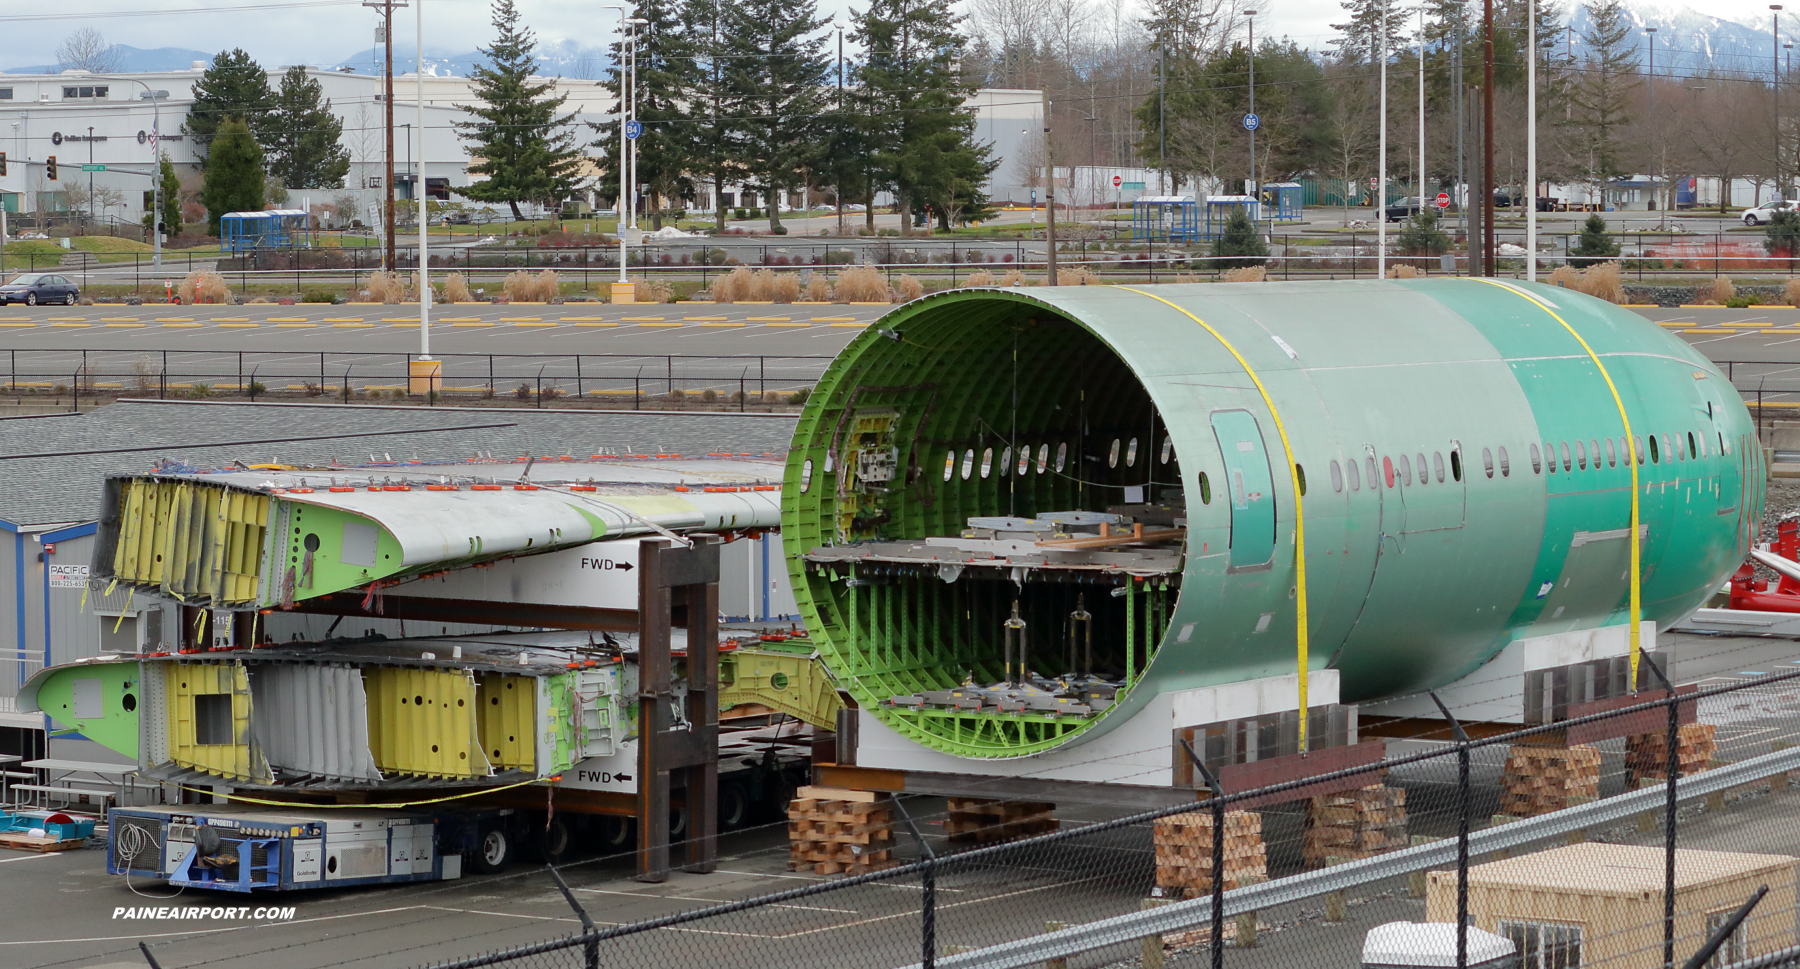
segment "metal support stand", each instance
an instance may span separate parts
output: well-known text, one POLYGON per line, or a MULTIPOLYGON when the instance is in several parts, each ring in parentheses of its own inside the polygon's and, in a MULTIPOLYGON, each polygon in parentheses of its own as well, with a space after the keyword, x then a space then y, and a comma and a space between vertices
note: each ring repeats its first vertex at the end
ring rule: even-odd
POLYGON ((927 865, 922 869, 921 924, 922 969, 935 969, 937 944, 935 935, 937 855, 930 846, 905 808, 899 795, 892 797, 892 804, 923 854, 927 865))
POLYGON ((1454 739, 1458 746, 1458 779, 1460 799, 1458 825, 1457 866, 1457 969, 1468 969, 1467 932, 1469 924, 1468 884, 1470 817, 1470 760, 1469 737, 1439 697, 1433 691, 1430 696, 1450 725, 1454 739))
POLYGON ((585 969, 599 969, 598 929, 585 909, 577 900, 558 871, 551 865, 547 865, 546 870, 555 882, 561 893, 577 915, 583 927, 582 935, 586 938, 583 944, 585 969))
POLYGON ((713 871, 717 860, 718 653, 717 636, 719 545, 715 539, 680 547, 663 538, 640 542, 639 573, 639 651, 640 671, 638 833, 638 880, 656 882, 667 880, 670 864, 670 792, 675 775, 680 774, 688 818, 683 870, 700 874, 713 871), (670 646, 673 604, 677 588, 685 605, 687 635, 685 725, 674 728, 673 665, 670 646))

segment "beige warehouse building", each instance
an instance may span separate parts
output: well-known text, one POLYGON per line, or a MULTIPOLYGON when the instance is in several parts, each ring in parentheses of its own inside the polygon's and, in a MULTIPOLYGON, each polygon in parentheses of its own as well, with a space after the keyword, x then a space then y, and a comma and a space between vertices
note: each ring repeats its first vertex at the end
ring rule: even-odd
MULTIPOLYGON (((1513 940, 1524 954, 1523 969, 1636 969, 1662 966, 1665 856, 1661 847, 1584 843, 1473 866, 1469 869, 1469 912, 1474 926, 1513 940)), ((1767 884, 1769 893, 1719 953, 1727 963, 1795 944, 1796 871, 1800 860, 1791 856, 1678 849, 1676 853, 1676 959, 1683 961, 1759 887, 1767 884)), ((1455 922, 1457 873, 1439 870, 1428 875, 1427 921, 1455 922)))

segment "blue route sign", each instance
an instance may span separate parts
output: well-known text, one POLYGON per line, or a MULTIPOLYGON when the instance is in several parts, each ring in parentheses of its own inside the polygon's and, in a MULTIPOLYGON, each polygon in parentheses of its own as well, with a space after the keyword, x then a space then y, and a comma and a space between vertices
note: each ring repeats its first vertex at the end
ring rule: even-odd
POLYGON ((1260 125, 1260 120, 1259 116, 1253 113, 1245 114, 1242 124, 1245 129, 1251 131, 1257 130, 1260 125))
POLYGON ((626 123, 625 128, 625 134, 627 138, 635 140, 641 136, 643 129, 642 123, 634 120, 626 123))

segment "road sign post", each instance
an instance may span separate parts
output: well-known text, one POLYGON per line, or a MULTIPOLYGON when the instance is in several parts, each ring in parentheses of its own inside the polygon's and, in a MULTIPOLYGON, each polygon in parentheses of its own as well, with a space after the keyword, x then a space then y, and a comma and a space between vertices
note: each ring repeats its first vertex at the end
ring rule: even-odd
POLYGON ((107 170, 106 164, 83 164, 80 169, 84 172, 103 172, 107 170))
POLYGON ((635 140, 641 136, 643 130, 641 122, 633 120, 626 123, 625 128, 625 134, 628 139, 635 140))
POLYGON ((1450 199, 1448 193, 1440 192, 1435 201, 1436 205, 1440 210, 1447 209, 1450 203, 1450 199))

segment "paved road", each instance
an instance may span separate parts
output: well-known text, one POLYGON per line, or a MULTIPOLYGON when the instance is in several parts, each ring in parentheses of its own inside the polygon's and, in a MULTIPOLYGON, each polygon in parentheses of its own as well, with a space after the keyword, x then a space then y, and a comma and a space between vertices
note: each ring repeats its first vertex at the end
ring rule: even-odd
MULTIPOLYGON (((788 390, 809 384, 842 347, 888 307, 878 305, 682 303, 616 306, 608 304, 465 304, 437 307, 430 349, 445 361, 445 386, 452 392, 475 392, 492 384, 502 392, 541 378, 564 394, 663 392, 669 389, 735 391, 788 390)), ((252 305, 231 306, 0 307, 0 375, 9 383, 46 390, 71 383, 84 364, 96 389, 164 394, 202 383, 220 390, 259 381, 272 390, 300 389, 308 383, 355 391, 398 388, 404 380, 407 355, 419 352, 417 305, 252 305)))

